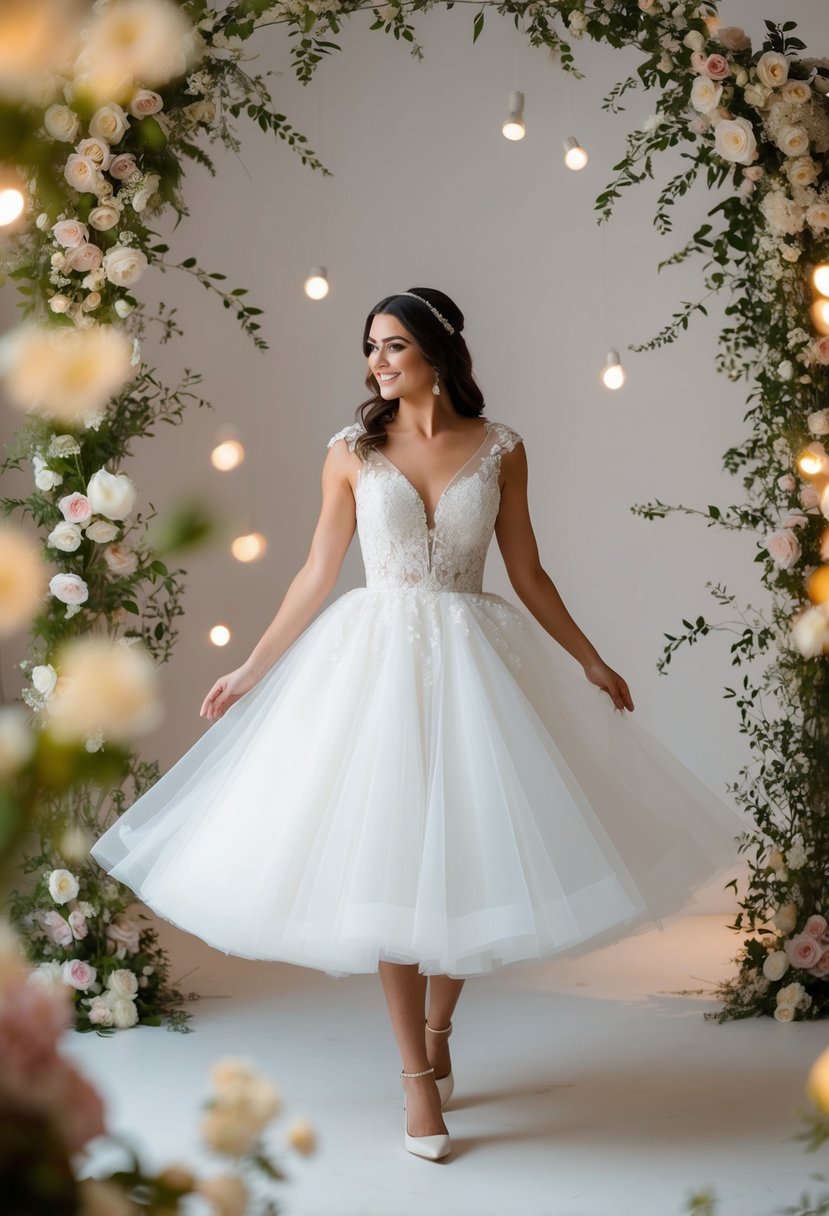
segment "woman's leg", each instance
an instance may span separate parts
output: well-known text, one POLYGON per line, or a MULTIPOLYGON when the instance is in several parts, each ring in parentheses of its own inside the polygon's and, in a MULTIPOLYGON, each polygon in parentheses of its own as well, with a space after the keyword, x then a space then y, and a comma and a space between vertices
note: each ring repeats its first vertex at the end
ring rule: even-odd
MULTIPOLYGON (((379 971, 404 1072, 420 1072, 430 1067, 425 1044, 425 1000, 427 977, 419 973, 417 964, 400 964, 379 961, 379 971)), ((409 1135, 414 1136, 434 1135, 448 1132, 440 1110, 440 1096, 432 1072, 422 1077, 402 1078, 406 1096, 409 1135)))
MULTIPOLYGON (((429 997, 428 1024, 435 1031, 448 1027, 465 981, 444 975, 431 975, 429 979, 429 997)), ((443 1077, 449 1074, 451 1066, 448 1035, 426 1033, 426 1047, 429 1064, 435 1067, 435 1077, 443 1077)))

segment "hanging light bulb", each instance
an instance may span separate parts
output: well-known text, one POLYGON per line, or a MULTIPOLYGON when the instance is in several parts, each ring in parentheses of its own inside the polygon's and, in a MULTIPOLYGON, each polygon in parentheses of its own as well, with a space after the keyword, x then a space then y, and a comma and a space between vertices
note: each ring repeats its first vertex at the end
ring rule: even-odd
POLYGON ((797 459, 798 468, 802 476, 807 480, 827 473, 827 454, 823 444, 819 441, 814 441, 807 446, 797 459))
POLYGON ((611 348, 608 354, 606 364, 600 377, 607 388, 615 390, 621 387, 625 379, 625 375, 618 352, 615 348, 611 348))
POLYGON ((326 268, 322 266, 317 267, 313 267, 305 281, 304 286, 305 293, 310 299, 317 300, 325 298, 329 291, 329 285, 326 268))
POLYGON ((21 191, 14 187, 0 188, 0 226, 6 226, 14 222, 21 214, 25 205, 25 200, 21 191))
POLYGON ((508 116, 502 125, 502 132, 505 137, 513 141, 523 139, 526 132, 523 114, 524 106, 524 93, 514 89, 510 94, 508 105, 509 109, 508 116))
POLYGON ((231 637, 231 631, 225 624, 217 624, 212 627, 209 632, 209 639, 212 644, 219 647, 226 646, 231 637))
POLYGON ((571 135, 566 138, 563 142, 563 146, 565 150, 564 161, 566 166, 572 170, 579 170, 585 167, 588 162, 588 154, 584 148, 579 144, 575 137, 571 135))
POLYGON ((215 445, 211 452, 211 463, 218 471, 231 471, 244 461, 245 451, 243 444, 239 441, 236 427, 231 424, 226 424, 216 431, 215 445))
POLYGON ((249 532, 235 537, 231 543, 231 553, 236 560, 247 563, 258 560, 263 556, 267 548, 267 541, 265 536, 258 532, 249 532))
POLYGON ((818 332, 824 335, 829 334, 829 298, 821 296, 813 302, 810 309, 810 313, 813 325, 818 332))
POLYGON ((822 296, 829 297, 829 263, 821 263, 815 267, 812 273, 812 283, 816 291, 822 296))

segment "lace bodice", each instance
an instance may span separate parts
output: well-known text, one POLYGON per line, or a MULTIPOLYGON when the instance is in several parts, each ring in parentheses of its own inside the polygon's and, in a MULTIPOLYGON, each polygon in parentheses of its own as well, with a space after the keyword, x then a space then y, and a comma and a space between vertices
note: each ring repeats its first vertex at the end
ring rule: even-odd
MULTIPOLYGON (((485 420, 486 431, 480 447, 453 476, 443 490, 435 508, 433 525, 430 529, 423 499, 408 478, 377 449, 372 450, 360 467, 355 494, 358 532, 368 588, 394 588, 416 586, 433 590, 480 593, 486 556, 500 505, 499 473, 501 456, 522 441, 520 435, 506 424, 485 420)), ((328 441, 329 448, 342 438, 352 452, 364 426, 356 422, 335 433, 328 441)))

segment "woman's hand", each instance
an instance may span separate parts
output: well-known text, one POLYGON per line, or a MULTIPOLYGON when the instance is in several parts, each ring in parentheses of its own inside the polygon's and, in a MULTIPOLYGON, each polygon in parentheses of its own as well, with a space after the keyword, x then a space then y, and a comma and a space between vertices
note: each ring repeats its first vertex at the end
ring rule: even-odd
POLYGON ((613 701, 616 708, 633 710, 634 706, 628 686, 622 677, 602 661, 597 661, 584 667, 586 678, 593 684, 608 693, 613 701))
POLYGON ((220 717, 238 700, 255 686, 258 681, 244 665, 230 673, 221 677, 216 681, 203 701, 200 711, 200 715, 213 719, 220 717))

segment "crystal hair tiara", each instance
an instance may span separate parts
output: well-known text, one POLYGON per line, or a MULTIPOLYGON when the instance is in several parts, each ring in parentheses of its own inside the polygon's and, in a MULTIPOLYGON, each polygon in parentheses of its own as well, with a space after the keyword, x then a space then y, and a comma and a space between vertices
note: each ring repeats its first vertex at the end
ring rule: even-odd
POLYGON ((427 300, 413 292, 406 291, 398 294, 410 296, 417 299, 426 305, 451 335, 455 332, 454 326, 427 300))

